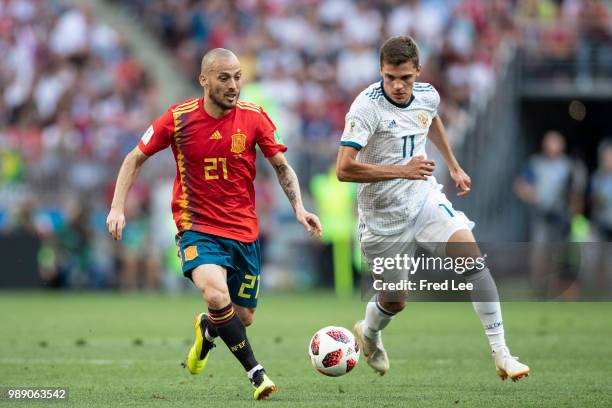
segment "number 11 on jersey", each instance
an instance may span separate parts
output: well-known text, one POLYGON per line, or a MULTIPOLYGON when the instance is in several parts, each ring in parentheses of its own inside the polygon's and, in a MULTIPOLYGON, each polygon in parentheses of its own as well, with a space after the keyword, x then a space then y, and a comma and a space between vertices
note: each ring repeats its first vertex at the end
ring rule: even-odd
POLYGON ((412 157, 414 153, 414 141, 415 135, 410 135, 412 136, 407 136, 402 137, 403 141, 403 151, 402 149, 403 154, 403 158, 407 158, 407 141, 408 137, 410 138, 410 157, 412 157))

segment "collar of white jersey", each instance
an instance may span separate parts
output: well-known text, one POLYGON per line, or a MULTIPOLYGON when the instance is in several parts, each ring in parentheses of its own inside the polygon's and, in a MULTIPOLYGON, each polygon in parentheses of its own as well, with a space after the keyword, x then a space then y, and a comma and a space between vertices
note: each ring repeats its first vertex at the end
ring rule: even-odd
POLYGON ((386 100, 393 105, 399 108, 403 109, 409 107, 412 102, 415 100, 414 91, 412 93, 410 98, 407 103, 401 104, 397 103, 394 101, 385 93, 384 88, 383 80, 381 80, 380 83, 382 93, 386 100))

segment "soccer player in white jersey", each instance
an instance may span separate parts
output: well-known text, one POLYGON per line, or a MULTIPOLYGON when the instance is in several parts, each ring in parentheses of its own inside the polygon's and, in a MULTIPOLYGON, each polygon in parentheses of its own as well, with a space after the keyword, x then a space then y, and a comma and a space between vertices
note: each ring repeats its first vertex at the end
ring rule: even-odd
MULTIPOLYGON (((442 122, 437 112, 440 96, 432 85, 416 81, 420 73, 419 52, 414 40, 406 35, 388 39, 382 46, 380 52, 381 81, 371 85, 357 96, 346 116, 346 126, 342 136, 337 159, 337 175, 340 181, 360 183, 358 197, 360 240, 365 260, 371 260, 382 253, 396 252, 400 242, 402 254, 414 255, 417 245, 440 256, 479 258, 481 254, 471 230, 474 225, 462 212, 455 211, 433 176, 435 163, 426 158, 425 147, 427 139, 431 140, 447 163, 451 177, 459 190, 458 197, 469 193, 471 185, 470 177, 460 167, 448 142, 442 122)), ((475 311, 482 323, 490 344, 497 373, 503 379, 510 378, 514 381, 529 374, 529 367, 511 355, 505 341, 501 311, 496 286, 486 265, 463 272, 464 279, 473 284, 472 301, 475 311), (475 297, 476 293, 493 293, 484 301, 475 297)), ((354 330, 363 350, 367 363, 382 376, 389 368, 389 360, 382 343, 381 332, 405 306, 407 293, 403 291, 399 298, 381 292, 367 304, 364 320, 356 322, 354 330)))

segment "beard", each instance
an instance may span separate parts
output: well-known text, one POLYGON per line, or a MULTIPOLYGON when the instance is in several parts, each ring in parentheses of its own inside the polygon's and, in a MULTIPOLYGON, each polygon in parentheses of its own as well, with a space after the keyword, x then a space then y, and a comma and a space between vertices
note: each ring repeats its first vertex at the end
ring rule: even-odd
POLYGON ((236 95, 232 102, 225 97, 225 92, 221 91, 217 91, 215 92, 210 92, 209 94, 210 100, 223 109, 231 109, 235 107, 239 97, 239 92, 236 92, 236 95))

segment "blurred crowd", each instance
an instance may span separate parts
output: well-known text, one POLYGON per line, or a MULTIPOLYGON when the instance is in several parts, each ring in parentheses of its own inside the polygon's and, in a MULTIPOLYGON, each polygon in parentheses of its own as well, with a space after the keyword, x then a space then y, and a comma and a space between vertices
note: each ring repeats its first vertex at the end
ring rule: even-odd
MULTIPOLYGON (((118 283, 113 273, 114 252, 102 235, 109 191, 120 160, 134 145, 136 139, 158 110, 156 105, 155 88, 141 63, 134 58, 121 33, 99 21, 88 7, 76 7, 65 1, 1 0, 0 5, 0 173, 0 231, 22 229, 41 236, 43 245, 39 254, 42 276, 54 286, 105 286, 118 283)), ((137 187, 134 196, 143 198, 144 194, 137 187)))
MULTIPOLYGON (((389 35, 412 34, 420 46, 423 69, 420 80, 432 83, 442 96, 440 111, 453 146, 459 148, 466 130, 472 125, 471 106, 485 103, 494 88, 496 75, 503 67, 505 43, 517 43, 532 51, 544 46, 551 57, 575 55, 578 41, 593 44, 593 50, 579 58, 607 58, 612 54, 601 51, 608 44, 609 22, 599 0, 301 0, 134 0, 126 3, 114 0, 173 52, 177 69, 195 85, 203 52, 221 46, 234 50, 241 59, 246 84, 243 97, 267 106, 281 129, 305 191, 316 174, 326 174, 335 157, 337 143, 344 124, 344 116, 352 100, 366 86, 379 79, 378 47, 389 35), (570 22, 579 28, 564 31, 570 22)), ((159 226, 171 194, 169 185, 152 182, 170 177, 173 167, 150 168, 131 192, 125 245, 116 245, 106 236, 104 221, 119 164, 155 116, 166 107, 157 105, 157 90, 145 67, 134 58, 124 34, 98 20, 90 8, 63 0, 0 0, 0 191, 0 232, 22 227, 43 239, 39 259, 42 277, 51 284, 64 287, 158 288, 162 283, 161 270, 176 266, 175 248, 159 241, 159 235, 171 236, 172 226, 159 226)), ((264 178, 258 193, 265 218, 274 218, 276 203, 268 179, 264 178)))
POLYGON ((582 85, 592 84, 594 79, 601 76, 610 78, 612 71, 612 21, 610 17, 610 3, 603 0, 519 0, 517 6, 517 22, 521 27, 521 41, 527 57, 527 63, 533 67, 534 74, 574 78, 582 85))
POLYGON ((443 101, 440 111, 453 144, 459 144, 466 128, 470 126, 469 105, 475 101, 485 101, 491 90, 500 61, 499 49, 502 39, 511 40, 517 35, 513 6, 510 1, 438 0, 240 0, 234 1, 212 0, 135 0, 126 5, 175 53, 177 61, 185 76, 196 82, 201 56, 206 50, 221 46, 234 50, 241 58, 245 78, 262 91, 257 93, 263 100, 278 104, 282 115, 278 115, 285 136, 298 152, 295 157, 298 174, 308 179, 317 173, 324 172, 333 161, 339 134, 344 126, 344 115, 355 96, 371 83, 379 80, 379 47, 388 36, 412 34, 419 44, 423 69, 419 80, 432 83, 439 91, 443 101))

